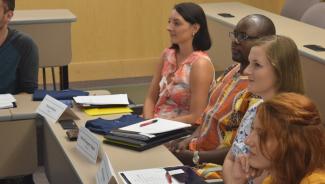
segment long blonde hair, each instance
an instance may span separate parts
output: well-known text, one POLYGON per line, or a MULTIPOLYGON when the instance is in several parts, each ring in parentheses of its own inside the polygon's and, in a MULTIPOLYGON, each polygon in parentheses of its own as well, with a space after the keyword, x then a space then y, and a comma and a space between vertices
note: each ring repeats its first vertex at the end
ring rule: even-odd
POLYGON ((292 39, 285 36, 277 35, 273 35, 269 36, 266 36, 259 39, 254 42, 253 46, 265 46, 266 50, 266 55, 268 59, 274 67, 277 78, 277 92, 294 92, 302 94, 304 93, 303 77, 302 74, 301 63, 297 47, 295 43, 292 39))

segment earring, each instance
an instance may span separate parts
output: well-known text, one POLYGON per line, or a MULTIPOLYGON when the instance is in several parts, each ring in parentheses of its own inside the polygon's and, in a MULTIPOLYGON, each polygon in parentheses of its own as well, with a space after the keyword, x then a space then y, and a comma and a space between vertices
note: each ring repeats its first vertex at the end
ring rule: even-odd
POLYGON ((192 34, 193 38, 195 36, 195 32, 193 32, 192 34))

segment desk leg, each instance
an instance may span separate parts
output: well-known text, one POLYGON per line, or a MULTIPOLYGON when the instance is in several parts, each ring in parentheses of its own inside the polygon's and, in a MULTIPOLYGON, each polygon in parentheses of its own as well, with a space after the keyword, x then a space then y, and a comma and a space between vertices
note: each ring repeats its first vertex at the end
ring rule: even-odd
POLYGON ((68 69, 68 65, 64 66, 61 66, 60 69, 60 88, 61 90, 68 89, 69 87, 68 69))

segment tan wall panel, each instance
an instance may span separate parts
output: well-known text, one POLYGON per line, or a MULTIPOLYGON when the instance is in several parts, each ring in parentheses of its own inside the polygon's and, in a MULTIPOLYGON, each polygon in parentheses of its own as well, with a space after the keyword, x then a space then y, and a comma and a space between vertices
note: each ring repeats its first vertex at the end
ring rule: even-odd
MULTIPOLYGON (((77 16, 77 22, 72 24, 72 63, 69 68, 70 81, 101 80, 124 77, 147 76, 153 73, 155 63, 150 62, 157 61, 162 50, 169 45, 169 38, 166 30, 167 20, 173 5, 183 1, 175 0, 74 0, 20 0, 16 2, 17 9, 56 9, 60 8, 69 9, 77 16)), ((284 0, 239 0, 241 2, 277 13, 280 12, 284 0)), ((219 0, 196 0, 192 2, 200 3, 213 2, 222 2, 219 0)))
POLYGON ((71 66, 76 75, 71 75, 71 81, 82 81, 89 80, 89 76, 95 75, 99 79, 125 78, 132 77, 150 76, 152 72, 155 68, 157 58, 139 58, 141 59, 127 60, 122 60, 106 61, 108 60, 84 63, 72 63, 71 66))
POLYGON ((325 99, 324 101, 325 88, 323 79, 325 78, 325 72, 324 74, 325 68, 325 64, 310 59, 302 55, 300 55, 301 63, 302 61, 302 66, 304 82, 305 92, 307 96, 311 98, 316 105, 323 119, 325 118, 325 99))

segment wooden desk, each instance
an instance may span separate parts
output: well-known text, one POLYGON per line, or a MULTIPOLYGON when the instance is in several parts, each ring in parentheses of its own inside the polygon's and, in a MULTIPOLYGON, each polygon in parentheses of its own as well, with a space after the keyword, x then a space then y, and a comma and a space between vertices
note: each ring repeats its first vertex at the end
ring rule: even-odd
POLYGON ((49 9, 47 10, 15 10, 14 15, 10 23, 10 27, 21 31, 31 36, 38 46, 39 49, 40 67, 60 67, 60 88, 65 89, 69 88, 68 71, 68 65, 71 61, 71 23, 76 21, 76 16, 72 14, 69 10, 61 9, 49 9))
MULTIPOLYGON (((0 116, 1 120, 7 120, 0 122, 0 143, 1 147, 0 156, 0 178, 11 176, 14 176, 32 174, 36 170, 38 162, 37 159, 37 153, 36 130, 36 114, 32 112, 34 111, 32 103, 25 102, 30 105, 26 105, 21 101, 21 97, 15 96, 16 100, 17 107, 12 109, 6 109, 6 113, 4 110, 0 110, 0 116), (5 117, 4 114, 8 114, 5 117)), ((30 95, 24 95, 27 96, 31 99, 30 95)))
POLYGON ((9 109, 0 109, 0 123, 2 121, 6 121, 11 119, 11 114, 9 109))
POLYGON ((210 34, 212 38, 213 44, 209 52, 210 56, 214 62, 216 70, 223 70, 233 62, 231 59, 231 41, 228 36, 230 31, 232 31, 240 19, 250 14, 262 14, 270 18, 274 23, 278 34, 287 36, 293 39, 296 43, 300 53, 300 58, 302 62, 305 87, 307 96, 310 96, 317 105, 321 113, 323 118, 325 118, 325 101, 323 97, 325 93, 325 86, 321 79, 325 78, 325 52, 317 52, 303 47, 303 45, 312 44, 320 45, 325 47, 325 30, 320 28, 278 15, 244 4, 235 2, 227 2, 223 3, 208 3, 200 4, 207 16, 209 29, 210 34), (230 13, 236 17, 231 18, 225 18, 217 14, 219 13, 230 13))
MULTIPOLYGON (((83 183, 87 184, 96 182, 95 177, 100 163, 93 164, 76 150, 76 142, 68 141, 65 132, 58 123, 48 123, 43 120, 43 131, 44 141, 42 147, 43 160, 45 168, 45 171, 50 182, 55 184, 58 183, 67 183, 71 184, 78 183, 83 183)), ((102 147, 104 152, 106 152, 116 173, 118 182, 123 183, 121 179, 118 175, 119 171, 148 168, 157 167, 165 167, 169 166, 182 165, 180 161, 166 148, 163 145, 141 152, 134 151, 126 149, 105 144, 103 144, 102 147)), ((28 114, 28 108, 30 111, 30 117, 35 116, 34 112, 37 106, 33 106, 38 102, 31 102, 31 96, 27 95, 16 97, 18 104, 24 102, 24 106, 20 112, 26 115, 28 114)), ((73 111, 81 118, 76 122, 79 127, 84 126, 87 120, 98 118, 96 117, 90 117, 76 107, 74 107, 73 111)), ((111 119, 119 117, 121 115, 113 115, 109 116, 102 116, 102 118, 111 119)), ((99 95, 109 92, 105 91, 96 91, 95 93, 99 95)), ((96 134, 96 136, 99 140, 103 140, 102 136, 96 134)))

